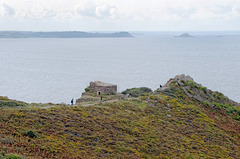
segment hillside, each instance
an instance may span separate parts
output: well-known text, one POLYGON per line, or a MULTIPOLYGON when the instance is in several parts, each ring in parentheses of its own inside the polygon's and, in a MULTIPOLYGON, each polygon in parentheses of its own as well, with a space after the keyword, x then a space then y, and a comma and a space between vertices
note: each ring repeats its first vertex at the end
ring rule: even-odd
POLYGON ((192 78, 188 76, 181 75, 169 80, 162 90, 159 89, 150 94, 138 97, 134 97, 107 103, 97 103, 87 106, 51 105, 51 108, 44 109, 41 104, 29 104, 15 101, 5 98, 0 98, 0 102, 10 103, 13 102, 13 107, 9 104, 4 106, 4 104, 0 104, 0 152, 5 156, 12 153, 29 158, 240 158, 240 110, 237 103, 229 99, 219 92, 212 91, 194 82, 192 78))

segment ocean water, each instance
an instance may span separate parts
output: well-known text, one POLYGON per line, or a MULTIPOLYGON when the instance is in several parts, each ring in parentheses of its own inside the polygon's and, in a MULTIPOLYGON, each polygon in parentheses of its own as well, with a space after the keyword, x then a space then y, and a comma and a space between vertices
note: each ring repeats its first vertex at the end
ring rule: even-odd
POLYGON ((191 38, 176 38, 171 35, 138 35, 133 38, 105 38, 61 39, 0 39, 0 96, 8 96, 9 98, 28 102, 38 102, 45 103, 49 102, 58 103, 70 103, 71 98, 79 98, 84 90, 89 84, 89 82, 98 80, 118 85, 118 91, 120 92, 128 88, 145 86, 155 90, 161 85, 165 84, 168 80, 176 75, 181 74, 190 75, 197 82, 215 91, 220 91, 233 100, 240 102, 240 36, 228 35, 221 36, 211 35, 202 35, 191 38))

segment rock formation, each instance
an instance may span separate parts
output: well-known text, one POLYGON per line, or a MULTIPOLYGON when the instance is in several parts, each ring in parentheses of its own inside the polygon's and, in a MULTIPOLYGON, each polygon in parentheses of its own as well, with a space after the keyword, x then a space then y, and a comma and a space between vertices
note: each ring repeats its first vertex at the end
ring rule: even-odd
POLYGON ((223 104, 225 104, 240 105, 240 104, 230 99, 221 93, 216 91, 213 91, 204 87, 200 84, 196 83, 193 79, 193 78, 187 75, 187 76, 183 74, 182 75, 178 75, 173 78, 170 79, 163 87, 162 92, 166 94, 167 95, 174 96, 178 96, 181 94, 178 92, 182 92, 187 95, 190 99, 194 99, 200 102, 206 102, 213 107, 214 103, 223 104))

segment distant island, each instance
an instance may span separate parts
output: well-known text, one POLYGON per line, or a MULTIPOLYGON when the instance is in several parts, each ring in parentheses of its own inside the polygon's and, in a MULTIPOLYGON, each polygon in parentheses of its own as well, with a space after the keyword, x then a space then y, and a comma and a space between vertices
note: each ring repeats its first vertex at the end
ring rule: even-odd
POLYGON ((22 31, 0 31, 0 38, 112 38, 129 37, 133 37, 130 33, 126 32, 105 33, 97 33, 99 32, 94 33, 77 31, 73 31, 55 32, 40 32, 22 31))
POLYGON ((194 37, 188 34, 189 33, 185 33, 178 36, 174 36, 177 37, 185 38, 188 37, 194 37))

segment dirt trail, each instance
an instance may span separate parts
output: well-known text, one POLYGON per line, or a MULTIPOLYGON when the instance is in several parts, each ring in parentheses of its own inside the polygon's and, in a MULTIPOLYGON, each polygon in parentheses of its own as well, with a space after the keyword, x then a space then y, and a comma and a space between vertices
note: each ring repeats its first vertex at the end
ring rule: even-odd
MULTIPOLYGON (((83 107, 91 106, 95 106, 93 105, 98 104, 101 102, 99 101, 89 104, 75 105, 77 104, 73 105, 73 106, 85 106, 83 107)), ((111 100, 104 101, 101 103, 112 103, 118 101, 118 99, 115 99, 111 100)), ((49 108, 56 107, 58 106, 48 105, 50 106, 39 107, 42 109, 48 109, 49 108)), ((72 106, 72 105, 66 105, 68 106, 72 106)))

